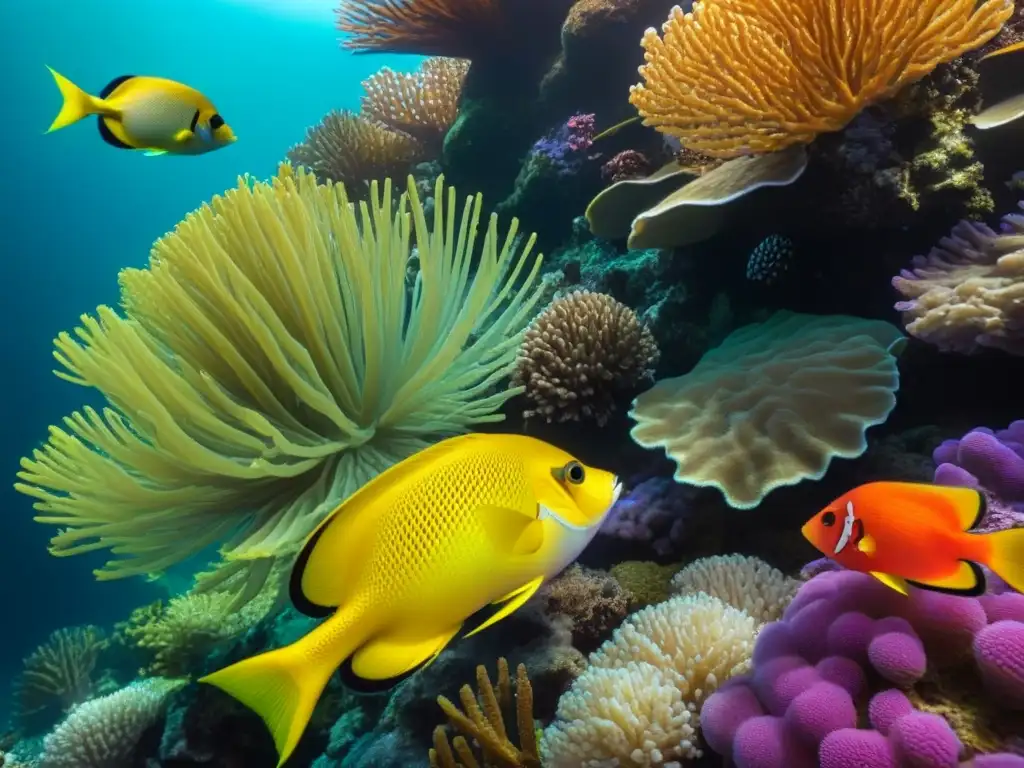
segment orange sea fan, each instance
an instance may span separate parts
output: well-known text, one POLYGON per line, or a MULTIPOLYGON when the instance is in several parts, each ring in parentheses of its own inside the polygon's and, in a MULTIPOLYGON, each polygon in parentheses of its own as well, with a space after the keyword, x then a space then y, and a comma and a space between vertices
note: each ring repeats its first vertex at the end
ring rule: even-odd
POLYGON ((644 82, 631 88, 630 99, 647 125, 679 138, 687 148, 715 157, 771 152, 795 144, 811 142, 819 133, 841 130, 865 105, 893 96, 900 88, 929 74, 934 68, 984 44, 995 35, 1014 9, 1010 0, 706 0, 696 0, 690 14, 675 6, 660 35, 649 28, 642 39, 646 62, 639 70, 644 82))
POLYGON ((359 52, 388 52, 443 56, 457 58, 471 58, 482 51, 499 30, 502 0, 342 0, 337 12, 337 28, 351 35, 342 41, 342 46, 359 52))
POLYGON ((362 102, 362 114, 417 139, 430 149, 438 148, 457 117, 459 100, 469 65, 468 60, 434 57, 426 60, 415 73, 399 73, 385 67, 363 82, 365 93, 362 102))
POLYGON ((391 177, 401 177, 408 173, 412 166, 426 158, 423 145, 407 134, 391 130, 382 124, 361 115, 344 110, 330 112, 317 124, 308 130, 305 140, 290 149, 287 156, 291 164, 308 167, 322 184, 327 181, 340 182, 350 186, 391 177))

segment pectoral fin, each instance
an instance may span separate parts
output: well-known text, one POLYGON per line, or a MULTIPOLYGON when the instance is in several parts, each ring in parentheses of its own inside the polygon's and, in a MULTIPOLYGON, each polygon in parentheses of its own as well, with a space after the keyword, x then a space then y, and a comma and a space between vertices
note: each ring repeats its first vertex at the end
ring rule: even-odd
POLYGON ((861 537, 856 546, 859 551, 869 556, 875 555, 876 547, 875 540, 870 535, 866 534, 861 537))
POLYGON ((543 576, 539 576, 521 587, 493 602, 492 605, 500 605, 501 607, 480 624, 463 636, 470 637, 491 626, 509 615, 526 603, 536 592, 543 582, 543 576))
POLYGON ((148 157, 156 156, 160 156, 166 154, 166 150, 158 149, 149 149, 144 152, 144 155, 148 157))
POLYGON ((481 506, 474 511, 493 547, 499 552, 511 555, 527 555, 537 551, 543 542, 543 525, 536 517, 515 509, 495 506, 481 506))
POLYGON ((194 137, 194 131, 187 129, 182 129, 173 136, 173 140, 177 143, 182 144, 186 143, 194 137))
POLYGON ((366 693, 385 690, 430 664, 441 652, 459 631, 461 625, 440 632, 421 637, 385 636, 375 638, 357 650, 341 667, 342 678, 347 686, 357 691, 366 693))
POLYGON ((906 581, 900 577, 877 571, 871 571, 870 574, 884 584, 907 597, 908 595, 908 585, 906 581))

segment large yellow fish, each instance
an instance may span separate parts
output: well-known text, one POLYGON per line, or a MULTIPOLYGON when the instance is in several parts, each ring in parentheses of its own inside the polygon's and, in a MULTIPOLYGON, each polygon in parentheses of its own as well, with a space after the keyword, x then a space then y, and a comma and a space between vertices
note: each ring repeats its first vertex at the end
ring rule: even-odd
POLYGON ((614 474, 585 466, 561 449, 527 436, 496 434, 472 434, 445 440, 388 469, 337 507, 311 535, 295 564, 291 578, 291 597, 297 608, 308 615, 331 617, 292 645, 249 658, 200 679, 226 691, 258 713, 271 731, 282 765, 294 749, 329 678, 344 661, 343 678, 364 688, 389 686, 427 665, 457 636, 468 637, 496 623, 524 604, 545 581, 569 565, 591 540, 622 489, 614 474))
POLYGON ((91 115, 97 115, 100 135, 104 141, 116 148, 142 150, 148 155, 176 154, 197 155, 212 151, 234 142, 237 138, 210 100, 195 89, 171 80, 145 76, 122 76, 113 80, 96 96, 92 96, 48 66, 64 99, 63 106, 46 133, 63 128, 91 115))

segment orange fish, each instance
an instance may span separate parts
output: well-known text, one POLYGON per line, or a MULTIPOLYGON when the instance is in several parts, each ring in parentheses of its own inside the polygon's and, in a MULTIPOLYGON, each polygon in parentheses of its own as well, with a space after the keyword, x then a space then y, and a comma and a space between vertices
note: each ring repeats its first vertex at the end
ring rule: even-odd
POLYGON ((985 498, 979 491, 970 488, 899 482, 873 482, 858 487, 833 501, 803 526, 802 533, 817 549, 846 568, 868 573, 906 596, 908 585, 963 596, 977 596, 985 591, 985 576, 979 564, 987 566, 1017 591, 1024 591, 1024 528, 982 533, 972 531, 985 514, 985 498))

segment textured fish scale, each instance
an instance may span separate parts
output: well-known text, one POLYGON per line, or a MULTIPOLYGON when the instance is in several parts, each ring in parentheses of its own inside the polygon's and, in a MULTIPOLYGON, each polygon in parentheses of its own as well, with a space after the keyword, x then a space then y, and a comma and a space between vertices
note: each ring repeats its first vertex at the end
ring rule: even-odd
POLYGON ((451 579, 462 575, 460 569, 463 564, 479 561, 479 548, 486 544, 486 533, 475 512, 482 505, 524 510, 533 502, 523 459, 498 451, 485 451, 466 455, 433 472, 423 482, 414 484, 397 498, 393 506, 382 515, 382 524, 369 573, 368 596, 373 603, 397 601, 408 591, 414 591, 426 581, 451 584, 451 579))
POLYGON ((122 107, 124 111, 121 123, 128 134, 134 139, 147 146, 157 146, 168 143, 175 133, 190 125, 196 106, 179 98, 171 98, 159 91, 140 95, 133 94, 122 107))

